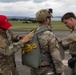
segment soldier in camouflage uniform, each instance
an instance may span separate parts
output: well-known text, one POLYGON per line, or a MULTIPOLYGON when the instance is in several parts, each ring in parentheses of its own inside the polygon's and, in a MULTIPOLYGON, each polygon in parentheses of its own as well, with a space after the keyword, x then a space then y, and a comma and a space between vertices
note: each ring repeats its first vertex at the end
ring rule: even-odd
POLYGON ((0 75, 19 75, 18 72, 16 68, 15 59, 15 55, 14 57, 15 51, 16 53, 19 49, 20 51, 20 46, 21 46, 25 45, 23 44, 29 41, 30 39, 28 36, 24 37, 24 38, 17 42, 12 42, 14 41, 13 34, 11 33, 12 32, 7 29, 12 26, 8 21, 7 17, 3 15, 0 15, 0 75))
POLYGON ((69 49, 69 53, 71 54, 73 60, 75 60, 75 62, 74 62, 71 60, 69 61, 70 65, 69 65, 72 69, 73 72, 72 75, 76 75, 76 18, 74 14, 75 13, 69 12, 65 14, 64 14, 61 20, 63 24, 64 22, 65 26, 69 28, 70 29, 71 29, 70 35, 64 38, 63 37, 62 43, 65 49, 69 49), (70 62, 71 62, 71 63, 70 64, 70 62))
MULTIPOLYGON (((31 75, 65 75, 64 72, 64 68, 61 60, 61 56, 60 55, 58 42, 56 38, 55 37, 55 36, 52 31, 46 30, 46 31, 39 33, 38 36, 39 41, 41 49, 41 55, 46 56, 44 57, 45 58, 41 57, 41 62, 39 67, 37 68, 32 68, 31 71, 31 75), (51 58, 49 57, 52 57, 53 63, 52 62, 48 62, 48 60, 51 61, 51 58), (55 72, 57 73, 54 73, 55 72)), ((39 25, 36 30, 38 30, 43 27, 46 26, 44 27, 50 28, 50 23, 51 17, 52 9, 41 9, 43 10, 39 10, 36 14, 36 20, 39 24, 39 25)))

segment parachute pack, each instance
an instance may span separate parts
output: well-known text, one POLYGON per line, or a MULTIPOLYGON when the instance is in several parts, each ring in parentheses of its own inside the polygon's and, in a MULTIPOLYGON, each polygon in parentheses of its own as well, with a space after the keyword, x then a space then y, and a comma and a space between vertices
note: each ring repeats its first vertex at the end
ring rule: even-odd
POLYGON ((44 31, 49 30, 51 31, 51 29, 50 29, 45 26, 40 29, 38 30, 40 31, 34 31, 34 35, 31 41, 30 41, 26 44, 25 44, 23 48, 22 46, 22 64, 32 68, 38 68, 38 66, 39 66, 41 61, 40 48, 40 44, 39 43, 37 34, 44 31))
MULTIPOLYGON (((37 31, 35 30, 31 31, 35 34, 34 35, 31 41, 30 41, 26 44, 25 44, 23 48, 22 46, 22 64, 32 68, 38 68, 39 64, 40 66, 41 60, 40 47, 41 47, 39 42, 38 35, 38 34, 47 30, 52 31, 51 29, 46 27, 47 26, 43 26, 42 28, 37 31)), ((64 54, 62 50, 60 48, 60 53, 63 60, 63 54, 64 54)), ((49 60, 47 59, 49 58, 45 59, 45 60, 49 60)), ((50 37, 49 36, 49 38, 50 38, 50 37)))

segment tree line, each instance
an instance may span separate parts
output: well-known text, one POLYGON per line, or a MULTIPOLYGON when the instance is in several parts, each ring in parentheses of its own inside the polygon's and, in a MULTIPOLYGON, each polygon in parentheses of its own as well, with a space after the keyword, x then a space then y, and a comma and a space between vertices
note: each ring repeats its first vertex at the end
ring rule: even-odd
POLYGON ((23 19, 15 18, 10 18, 9 21, 22 21, 22 23, 37 23, 35 19, 36 18, 21 18, 23 19))

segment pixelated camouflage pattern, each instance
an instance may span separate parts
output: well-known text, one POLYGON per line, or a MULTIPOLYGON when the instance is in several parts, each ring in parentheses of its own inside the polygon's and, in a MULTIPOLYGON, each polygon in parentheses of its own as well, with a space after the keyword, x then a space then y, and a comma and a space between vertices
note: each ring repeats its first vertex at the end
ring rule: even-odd
POLYGON ((33 69, 29 70, 31 71, 31 75, 55 75, 55 74, 51 68, 49 67, 40 67, 42 68, 33 69), (49 74, 50 73, 52 74, 49 74))
MULTIPOLYGON (((73 30, 72 28, 72 30, 68 36, 64 38, 63 38, 62 42, 64 47, 65 47, 66 50, 69 49, 69 53, 73 56, 74 59, 76 59, 76 28, 75 26, 73 30)), ((72 75, 76 75, 76 61, 75 64, 74 68, 72 68, 72 75)))
POLYGON ((48 10, 50 9, 43 9, 39 10, 36 14, 36 21, 40 22, 44 22, 45 21, 47 17, 52 17, 52 9, 48 10), (50 12, 50 10, 51 10, 51 11, 50 12))
MULTIPOLYGON (((50 53, 51 56, 51 55, 56 69, 56 71, 57 73, 61 73, 63 71, 63 65, 61 61, 61 56, 60 56, 60 52, 59 52, 59 45, 58 45, 58 41, 56 40, 55 35, 53 34, 53 32, 49 31, 48 30, 38 34, 38 39, 39 39, 40 45, 42 50, 43 49, 43 51, 41 52, 41 54, 46 54, 46 53, 50 53)), ((40 66, 46 66, 46 65, 51 65, 52 63, 49 63, 47 61, 43 61, 41 62, 40 66)), ((38 73, 41 73, 41 74, 38 75, 42 75, 42 73, 41 72, 43 72, 42 69, 37 71, 37 69, 34 69, 34 72, 38 72, 38 73), (40 71, 40 72, 38 72, 38 71, 40 71), (35 70, 36 70, 36 71, 35 70)), ((47 27, 50 27, 48 25, 41 25, 41 26, 39 26, 37 29, 38 31, 42 26, 47 26, 47 27)), ((36 73, 35 75, 37 75, 36 73)), ((50 59, 51 60, 51 59, 50 59)), ((39 68, 38 69, 39 69, 39 68)))
POLYGON ((0 75, 19 75, 17 69, 16 70, 15 58, 14 53, 18 51, 19 49, 20 51, 20 43, 19 42, 15 43, 13 43, 12 39, 13 41, 13 37, 10 36, 12 35, 13 36, 11 32, 9 34, 9 31, 5 31, 7 32, 2 32, 4 33, 0 34, 0 72, 1 74, 0 75))
POLYGON ((66 49, 69 49, 69 53, 72 55, 76 55, 76 26, 67 37, 63 38, 62 42, 64 47, 66 47, 66 49))

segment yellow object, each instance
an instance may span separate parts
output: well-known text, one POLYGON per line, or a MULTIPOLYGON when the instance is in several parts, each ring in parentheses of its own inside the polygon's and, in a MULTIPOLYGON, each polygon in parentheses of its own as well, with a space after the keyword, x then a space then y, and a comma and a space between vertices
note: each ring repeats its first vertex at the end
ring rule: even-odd
MULTIPOLYGON (((24 47, 20 48, 22 49, 22 54, 25 54, 23 53, 28 52, 34 48, 38 47, 35 45, 37 44, 31 44, 33 45, 29 44, 25 44, 24 47)), ((35 29, 31 31, 28 35, 30 38, 31 34, 33 34, 35 30, 35 29)), ((23 35, 23 37, 24 37, 24 36, 23 35)))
POLYGON ((28 35, 29 36, 34 33, 34 31, 35 29, 31 31, 28 35))
POLYGON ((25 44, 23 48, 22 46, 22 54, 25 54, 23 53, 28 52, 35 48, 37 48, 36 44, 31 44, 33 45, 27 44, 25 44))
MULTIPOLYGON (((27 36, 29 36, 30 38, 31 34, 33 34, 35 29, 31 31, 27 36)), ((23 38, 27 35, 25 35, 21 38, 23 38)))

